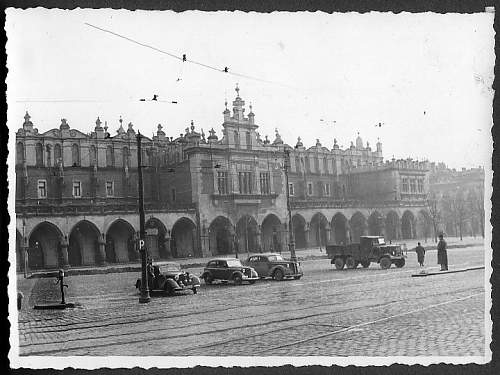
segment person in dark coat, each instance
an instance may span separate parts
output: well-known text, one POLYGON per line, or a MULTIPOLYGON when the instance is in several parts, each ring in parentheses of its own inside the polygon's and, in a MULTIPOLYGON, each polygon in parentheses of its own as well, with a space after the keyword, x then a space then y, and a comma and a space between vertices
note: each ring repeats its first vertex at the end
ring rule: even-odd
POLYGON ((419 263, 422 268, 424 265, 425 250, 423 246, 422 247, 420 242, 418 242, 418 246, 415 249, 417 256, 418 263, 419 263))
POLYGON ((438 262, 441 266, 441 271, 447 271, 448 269, 447 249, 447 245, 445 240, 443 238, 443 234, 439 234, 439 241, 437 247, 437 254, 438 262))

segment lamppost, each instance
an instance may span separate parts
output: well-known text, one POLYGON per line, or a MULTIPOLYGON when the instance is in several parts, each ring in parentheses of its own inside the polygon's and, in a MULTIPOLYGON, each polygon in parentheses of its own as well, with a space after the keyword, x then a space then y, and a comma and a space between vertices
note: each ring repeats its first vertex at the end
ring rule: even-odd
POLYGON ((289 187, 289 179, 288 172, 290 165, 290 151, 285 148, 284 151, 285 157, 284 168, 286 183, 286 195, 287 203, 288 219, 288 223, 289 245, 288 243, 291 259, 293 261, 297 261, 295 250, 295 245, 293 231, 292 220, 290 200, 289 187))
POLYGON ((143 192, 143 181, 142 168, 141 135, 138 130, 137 139, 137 151, 138 173, 138 178, 139 212, 140 227, 139 238, 139 248, 141 255, 141 284, 139 302, 142 303, 146 303, 150 302, 150 298, 148 286, 147 273, 146 253, 145 240, 145 220, 143 192))
POLYGON ((28 245, 26 235, 26 221, 25 217, 23 217, 22 222, 22 231, 23 231, 22 235, 23 239, 22 240, 22 244, 24 256, 24 278, 28 278, 28 245))

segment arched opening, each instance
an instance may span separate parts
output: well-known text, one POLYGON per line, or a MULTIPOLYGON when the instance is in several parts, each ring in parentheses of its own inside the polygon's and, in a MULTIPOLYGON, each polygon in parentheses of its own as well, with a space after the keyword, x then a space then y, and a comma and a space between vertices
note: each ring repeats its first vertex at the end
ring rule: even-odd
POLYGON ((35 147, 35 160, 36 166, 42 166, 44 165, 43 160, 43 147, 41 143, 37 143, 35 147))
POLYGON ((88 221, 84 220, 75 225, 70 233, 68 251, 68 261, 71 266, 90 265, 98 263, 101 259, 99 259, 99 239, 100 235, 99 231, 95 225, 88 221))
POLYGON ((146 233, 146 238, 145 243, 148 254, 154 259, 163 259, 170 258, 171 256, 170 250, 167 246, 166 235, 166 228, 160 220, 156 218, 151 218, 145 223, 146 233))
POLYGON ((419 211, 417 218, 417 237, 419 238, 423 238, 426 242, 428 238, 432 238, 433 236, 433 227, 432 220, 428 212, 427 211, 423 209, 419 211))
POLYGON ((332 225, 334 237, 334 241, 333 242, 337 244, 346 244, 350 241, 348 241, 347 232, 347 224, 348 220, 347 219, 343 214, 339 213, 338 213, 333 217, 332 221, 332 225))
POLYGON ((60 243, 62 237, 62 233, 55 225, 48 222, 42 222, 35 227, 29 236, 28 247, 28 265, 29 269, 35 269, 57 267, 59 263, 60 243))
POLYGON ((310 224, 309 245, 312 247, 326 247, 328 239, 327 232, 329 229, 329 222, 322 213, 316 213, 312 218, 310 224))
POLYGON ((215 219, 211 222, 209 229, 209 247, 210 251, 213 255, 226 254, 231 254, 233 251, 233 241, 234 229, 232 224, 226 217, 220 216, 215 219))
POLYGON ((196 244, 196 227, 194 223, 188 218, 180 218, 174 225, 172 229, 171 236, 171 253, 174 258, 179 258, 192 257, 198 255, 196 244))
POLYGON ((254 252, 258 251, 257 228, 257 224, 256 220, 252 217, 248 215, 245 215, 239 219, 236 225, 236 231, 238 244, 240 252, 254 252))
POLYGON ((118 219, 108 229, 106 236, 106 245, 105 249, 106 253, 106 262, 111 263, 120 262, 135 261, 139 258, 139 254, 136 248, 134 236, 135 235, 135 231, 131 224, 124 220, 118 219))
POLYGON ((75 166, 80 166, 80 152, 79 145, 77 144, 73 144, 72 147, 72 165, 75 166))
POLYGON ((367 229, 367 224, 364 215, 359 212, 356 212, 351 218, 350 222, 350 226, 351 230, 350 233, 351 237, 350 242, 357 243, 359 243, 360 239, 361 236, 366 235, 367 229))
POLYGON ((407 210, 408 211, 405 211, 402 217, 401 224, 401 228, 402 238, 405 239, 412 239, 416 238, 416 227, 415 218, 412 212, 407 210))
POLYGON ((386 241, 388 242, 399 239, 399 233, 398 229, 400 225, 399 221, 399 217, 397 213, 395 211, 391 211, 387 214, 386 218, 385 229, 386 241))
POLYGON ((283 250, 282 235, 281 230, 282 226, 281 222, 277 216, 273 214, 269 214, 263 221, 261 226, 262 236, 262 246, 264 251, 280 252, 283 250))
POLYGON ((369 216, 368 221, 368 231, 369 235, 378 236, 384 236, 384 217, 377 211, 375 211, 369 216))
POLYGON ((306 223, 304 218, 299 214, 295 214, 292 218, 292 223, 295 243, 295 247, 299 249, 308 247, 307 246, 306 235, 306 223))
POLYGON ((16 146, 16 164, 20 165, 24 163, 25 157, 24 146, 22 142, 18 142, 16 146))

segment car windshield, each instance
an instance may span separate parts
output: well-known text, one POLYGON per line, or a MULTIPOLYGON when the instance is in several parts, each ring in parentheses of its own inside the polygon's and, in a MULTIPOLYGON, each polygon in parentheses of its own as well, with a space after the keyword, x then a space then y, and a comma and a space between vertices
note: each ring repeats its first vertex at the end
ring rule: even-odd
POLYGON ((280 255, 270 255, 272 256, 268 256, 269 261, 282 261, 285 259, 280 255))
POLYGON ((235 259, 233 260, 227 260, 227 263, 228 267, 242 267, 242 265, 240 261, 240 260, 235 259))
POLYGON ((384 238, 378 238, 373 240, 374 245, 384 245, 385 243, 385 242, 384 238))
POLYGON ((163 267, 162 267, 164 272, 177 272, 181 270, 181 268, 179 264, 168 264, 163 267))

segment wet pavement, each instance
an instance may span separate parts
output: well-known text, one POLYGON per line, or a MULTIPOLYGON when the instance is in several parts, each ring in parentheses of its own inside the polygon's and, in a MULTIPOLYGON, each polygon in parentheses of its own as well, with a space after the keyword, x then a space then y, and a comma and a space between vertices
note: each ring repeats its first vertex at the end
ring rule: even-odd
MULTIPOLYGON (((77 302, 81 306, 61 311, 33 311, 34 304, 60 301, 59 290, 52 278, 27 279, 18 276, 18 287, 25 295, 25 303, 19 315, 20 355, 87 355, 104 356, 108 355, 243 356, 479 356, 485 355, 484 298, 484 269, 418 278, 410 276, 420 270, 414 253, 409 251, 406 267, 383 270, 375 263, 366 269, 336 271, 328 259, 303 260, 304 278, 281 282, 262 280, 253 285, 234 286, 230 284, 202 285, 197 295, 188 294, 171 297, 155 296, 148 304, 140 304, 135 282, 140 275, 134 272, 71 276, 64 280, 69 286, 66 296, 67 302, 77 302)), ((484 251, 482 245, 448 251, 450 270, 484 265, 484 251)), ((427 271, 437 271, 436 251, 426 253, 427 271)), ((200 274, 202 267, 188 268, 191 273, 200 274)))

